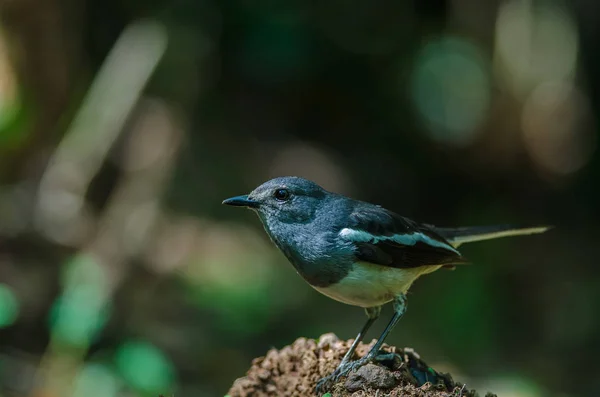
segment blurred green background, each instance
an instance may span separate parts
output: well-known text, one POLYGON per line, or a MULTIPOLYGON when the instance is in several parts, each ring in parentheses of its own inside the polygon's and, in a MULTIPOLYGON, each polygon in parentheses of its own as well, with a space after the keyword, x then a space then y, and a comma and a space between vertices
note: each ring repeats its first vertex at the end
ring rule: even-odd
MULTIPOLYGON (((343 338, 353 338, 365 319, 363 310, 335 302, 310 289, 272 245, 252 213, 221 206, 223 198, 247 192, 272 176, 297 175, 312 179, 330 190, 379 204, 417 220, 447 227, 504 223, 557 225, 549 234, 467 245, 461 251, 476 264, 453 272, 439 271, 418 281, 411 290, 409 310, 387 342, 412 347, 431 365, 474 387, 512 397, 599 396, 600 267, 596 261, 600 229, 600 157, 597 150, 600 108, 600 5, 597 1, 451 0, 356 2, 336 1, 148 0, 4 0, 0 2, 0 396, 93 397, 172 395, 179 397, 220 396, 249 368, 251 359, 303 336, 314 338, 331 331, 343 338)), ((366 340, 378 336, 392 311, 388 307, 366 340)))

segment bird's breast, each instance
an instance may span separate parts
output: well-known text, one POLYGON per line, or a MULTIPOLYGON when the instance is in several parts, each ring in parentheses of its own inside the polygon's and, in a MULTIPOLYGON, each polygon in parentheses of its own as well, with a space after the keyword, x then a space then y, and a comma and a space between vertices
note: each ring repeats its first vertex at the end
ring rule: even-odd
POLYGON ((271 239, 303 278, 313 287, 324 287, 337 282, 346 276, 351 267, 354 260, 354 251, 350 245, 336 244, 335 240, 336 233, 329 231, 319 233, 306 226, 295 225, 276 232, 270 229, 271 239))
POLYGON ((413 282, 422 274, 437 270, 439 266, 403 269, 382 266, 365 262, 356 262, 345 276, 337 282, 325 287, 313 286, 316 290, 329 297, 343 303, 367 308, 382 305, 392 300, 397 296, 407 292, 413 282))

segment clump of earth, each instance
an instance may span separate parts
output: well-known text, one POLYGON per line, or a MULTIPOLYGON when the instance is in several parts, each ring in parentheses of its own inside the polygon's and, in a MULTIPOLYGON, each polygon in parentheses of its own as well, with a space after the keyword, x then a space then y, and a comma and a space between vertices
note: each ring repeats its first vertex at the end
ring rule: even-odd
MULTIPOLYGON (((251 367, 245 376, 236 380, 227 394, 231 397, 270 396, 285 397, 316 396, 315 388, 318 381, 334 371, 351 345, 352 340, 344 341, 340 340, 333 334, 325 334, 317 340, 302 338, 297 339, 294 343, 279 350, 273 349, 267 352, 266 356, 254 359, 251 367)), ((449 374, 438 373, 430 367, 411 349, 400 349, 385 344, 383 350, 389 353, 389 359, 375 364, 367 364, 341 378, 329 388, 327 397, 365 397, 369 396, 410 397, 474 397, 479 396, 475 390, 468 390, 464 384, 455 382, 449 374)), ((369 344, 359 344, 355 354, 360 358, 367 353, 374 341, 369 344)), ((487 393, 484 397, 496 397, 491 393, 487 393)))

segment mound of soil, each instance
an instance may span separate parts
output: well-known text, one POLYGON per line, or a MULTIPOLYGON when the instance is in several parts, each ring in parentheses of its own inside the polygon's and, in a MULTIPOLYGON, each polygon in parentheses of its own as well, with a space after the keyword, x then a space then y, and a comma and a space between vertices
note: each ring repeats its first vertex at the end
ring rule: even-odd
MULTIPOLYGON (((287 397, 316 396, 315 387, 318 380, 334 371, 353 341, 341 341, 333 334, 325 334, 317 341, 300 337, 294 343, 279 350, 271 349, 266 356, 254 359, 246 376, 236 380, 227 394, 231 397, 268 396, 287 397)), ((479 395, 473 390, 467 390, 465 385, 454 382, 449 374, 438 373, 430 367, 411 349, 398 349, 384 344, 384 350, 393 354, 388 361, 376 364, 368 364, 342 378, 332 386, 327 394, 332 397, 365 397, 369 396, 412 397, 474 397, 479 395)), ((361 343, 355 352, 360 358, 367 353, 374 341, 367 345, 361 343)), ((485 397, 496 397, 489 392, 485 397)))

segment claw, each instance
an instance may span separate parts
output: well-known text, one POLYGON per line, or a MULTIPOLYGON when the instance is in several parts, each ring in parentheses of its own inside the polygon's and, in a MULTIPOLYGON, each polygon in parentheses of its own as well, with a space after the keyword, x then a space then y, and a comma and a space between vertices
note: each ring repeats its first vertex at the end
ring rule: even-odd
POLYGON ((332 374, 325 377, 321 379, 317 382, 316 388, 317 394, 319 394, 327 392, 333 385, 343 374, 344 373, 340 372, 340 368, 338 367, 332 374))
POLYGON ((372 359, 367 356, 345 364, 338 367, 332 374, 321 379, 317 382, 316 389, 317 394, 326 393, 332 385, 338 381, 341 377, 345 376, 350 372, 356 370, 372 360, 372 359))
POLYGON ((316 391, 317 395, 321 395, 322 393, 326 393, 330 386, 330 380, 331 382, 330 376, 322 378, 318 381, 316 387, 316 391))

